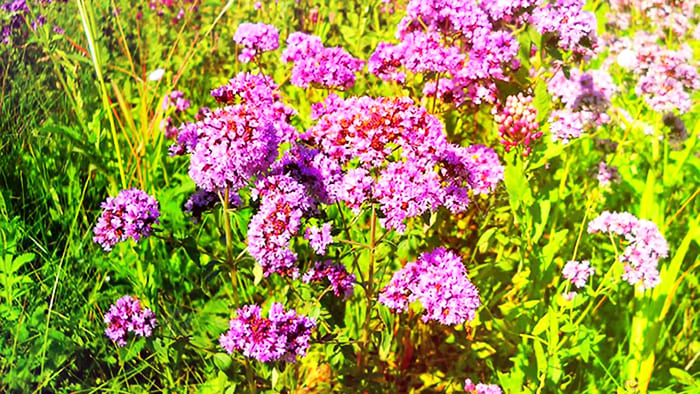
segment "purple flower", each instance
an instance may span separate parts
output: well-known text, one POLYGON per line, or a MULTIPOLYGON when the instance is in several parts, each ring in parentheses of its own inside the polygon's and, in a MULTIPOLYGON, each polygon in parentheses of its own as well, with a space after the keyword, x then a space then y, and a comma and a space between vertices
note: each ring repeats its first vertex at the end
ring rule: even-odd
POLYGON ((239 45, 243 47, 239 56, 239 60, 244 63, 250 62, 258 55, 262 53, 277 50, 279 47, 279 30, 274 26, 261 23, 241 23, 238 27, 233 39, 239 45))
POLYGON ((597 178, 599 182, 600 186, 605 188, 610 186, 611 182, 619 182, 619 175, 617 167, 612 166, 608 166, 604 161, 599 162, 597 178))
POLYGON ((327 246, 333 242, 331 234, 331 222, 324 224, 320 229, 315 226, 308 227, 305 234, 304 238, 309 240, 311 246, 318 255, 325 255, 327 246))
POLYGON ((308 272, 303 275, 303 281, 306 283, 321 281, 327 279, 332 287, 335 295, 346 299, 352 296, 356 279, 355 274, 349 274, 345 266, 341 264, 334 264, 330 261, 325 261, 323 262, 316 262, 315 267, 310 269, 308 272))
POLYGON ((490 384, 488 385, 483 383, 479 383, 475 385, 470 379, 465 379, 465 385, 464 389, 467 393, 474 394, 502 394, 500 387, 494 384, 490 384))
POLYGON ((436 210, 444 200, 444 191, 437 173, 429 167, 429 163, 421 163, 415 159, 404 162, 391 162, 382 173, 374 188, 374 195, 386 217, 380 219, 380 223, 387 229, 394 229, 401 233, 407 228, 403 222, 407 218, 419 216, 429 210, 436 210))
POLYGON ((368 61, 368 71, 385 81, 395 81, 402 84, 405 82, 406 74, 398 69, 404 64, 405 52, 407 48, 405 45, 395 45, 385 42, 380 42, 374 52, 370 57, 368 61))
POLYGON ((551 137, 553 141, 562 141, 562 143, 567 144, 573 139, 580 137, 583 131, 584 125, 584 121, 579 113, 568 110, 553 111, 549 119, 551 137))
POLYGON ((552 33, 558 40, 558 44, 560 48, 567 50, 586 57, 590 56, 597 47, 597 37, 596 32, 597 24, 596 19, 594 14, 590 12, 581 10, 585 3, 585 0, 558 0, 553 4, 548 3, 544 5, 546 6, 535 9, 532 14, 531 21, 541 34, 548 33, 552 33))
POLYGON ((542 137, 542 132, 538 131, 540 126, 536 120, 537 114, 535 108, 531 105, 533 97, 520 94, 508 96, 505 105, 501 104, 493 108, 492 112, 495 120, 499 127, 499 134, 502 139, 501 143, 505 145, 506 151, 510 151, 513 147, 523 146, 523 156, 528 156, 532 148, 529 144, 542 137))
POLYGON ((568 261, 564 267, 562 271, 563 277, 567 279, 572 283, 578 288, 584 287, 589 277, 593 275, 595 271, 594 267, 590 267, 590 262, 586 260, 580 262, 576 261, 568 261))
POLYGON ((260 174, 272 164, 277 156, 280 139, 273 126, 271 118, 266 113, 257 111, 255 107, 244 105, 233 105, 222 108, 217 108, 202 121, 194 124, 197 131, 197 141, 190 158, 189 175, 201 189, 209 191, 237 190, 246 185, 255 176, 260 174))
POLYGON ((230 321, 230 330, 220 336, 220 345, 230 354, 236 351, 242 352, 245 357, 253 358, 262 362, 280 361, 295 362, 297 358, 305 356, 310 345, 311 331, 316 325, 316 320, 298 314, 293 310, 285 312, 281 303, 272 303, 267 319, 261 316, 261 308, 256 305, 247 305, 237 310, 237 317, 230 321))
POLYGON ((364 62, 355 58, 340 47, 324 47, 319 37, 299 32, 291 34, 287 40, 287 47, 283 53, 281 58, 283 62, 294 62, 292 72, 291 83, 296 86, 306 88, 313 86, 323 88, 344 90, 353 86, 355 81, 355 73, 363 68, 364 62))
POLYGON ((107 336, 120 347, 126 345, 126 336, 130 332, 137 336, 150 337, 157 323, 155 316, 151 310, 143 307, 138 299, 132 296, 126 295, 117 300, 110 308, 104 317, 104 321, 107 326, 105 331, 107 336))
POLYGON ((253 191, 253 197, 261 199, 260 209, 253 217, 249 223, 248 234, 248 251, 262 267, 265 278, 274 272, 296 278, 298 276, 297 255, 290 248, 291 239, 296 236, 301 224, 301 219, 306 211, 311 210, 312 202, 306 192, 304 186, 288 175, 281 174, 265 177, 258 181, 256 187, 253 191))
POLYGON ((211 91, 211 95, 220 103, 231 105, 239 103, 248 107, 259 113, 260 118, 269 118, 281 142, 286 142, 294 140, 298 134, 290 122, 291 118, 296 115, 296 111, 283 103, 277 84, 269 77, 258 74, 240 72, 226 84, 211 91))
POLYGON ((659 258, 667 257, 669 251, 667 242, 653 222, 639 219, 627 212, 613 213, 606 211, 589 223, 588 228, 588 233, 606 232, 622 236, 627 240, 628 244, 619 259, 624 265, 623 279, 633 285, 640 283, 641 290, 654 288, 660 281, 657 265, 659 258))
POLYGON ((153 224, 158 224, 160 215, 157 201, 146 193, 138 189, 122 190, 116 197, 110 197, 100 205, 103 210, 94 231, 93 241, 101 245, 105 251, 110 251, 114 245, 131 237, 137 242, 143 237, 151 236, 153 224))
POLYGON ((410 302, 419 301, 425 310, 422 321, 435 320, 446 325, 452 325, 461 324, 474 319, 476 311, 481 305, 476 287, 469 281, 466 270, 460 258, 455 253, 439 248, 431 252, 423 253, 417 261, 408 264, 403 268, 395 273, 389 284, 382 291, 379 296, 379 302, 393 310, 399 312, 407 310, 410 302))

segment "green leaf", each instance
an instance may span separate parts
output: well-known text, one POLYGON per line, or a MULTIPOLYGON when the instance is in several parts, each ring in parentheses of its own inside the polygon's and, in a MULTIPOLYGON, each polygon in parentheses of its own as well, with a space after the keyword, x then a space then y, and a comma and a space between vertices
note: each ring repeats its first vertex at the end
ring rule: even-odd
POLYGON ((552 108, 552 98, 549 94, 547 90, 546 82, 543 80, 539 80, 536 85, 534 91, 533 105, 537 112, 537 121, 541 124, 547 119, 552 108))
POLYGON ((256 263, 253 269, 254 279, 254 285, 256 286, 262 281, 263 277, 263 269, 261 265, 256 263))
POLYGON ((214 356, 214 363, 220 370, 225 371, 229 369, 231 367, 232 363, 232 359, 230 355, 225 353, 216 353, 214 356))

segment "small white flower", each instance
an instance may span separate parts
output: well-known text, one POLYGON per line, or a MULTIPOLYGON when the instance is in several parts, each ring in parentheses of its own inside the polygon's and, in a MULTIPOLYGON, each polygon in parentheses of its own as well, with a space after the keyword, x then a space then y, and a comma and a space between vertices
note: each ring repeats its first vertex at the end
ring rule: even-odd
POLYGON ((617 57, 617 61, 618 65, 626 69, 631 69, 635 67, 636 61, 636 54, 633 50, 625 49, 620 52, 617 57))
POLYGON ((147 79, 154 82, 159 80, 164 76, 165 72, 165 70, 160 68, 155 70, 149 74, 147 79))

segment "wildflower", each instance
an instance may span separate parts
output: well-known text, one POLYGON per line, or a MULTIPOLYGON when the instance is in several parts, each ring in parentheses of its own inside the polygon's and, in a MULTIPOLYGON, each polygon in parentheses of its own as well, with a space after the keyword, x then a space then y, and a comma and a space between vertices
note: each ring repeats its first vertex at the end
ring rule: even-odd
POLYGON ((356 279, 355 274, 349 274, 345 266, 341 264, 334 264, 329 261, 323 262, 316 262, 315 266, 302 276, 305 283, 320 281, 327 279, 332 287, 335 295, 347 299, 353 294, 354 286, 356 279))
POLYGON ((472 394, 502 394, 500 387, 494 384, 490 384, 488 385, 483 383, 479 383, 475 385, 470 379, 466 379, 465 382, 465 389, 464 387, 465 392, 472 394))
POLYGON ((254 60, 255 56, 259 55, 264 52, 273 51, 279 49, 279 30, 274 26, 261 23, 241 23, 238 27, 233 39, 239 45, 243 47, 239 56, 239 60, 244 63, 254 60))
POLYGON ((311 201, 306 192, 304 186, 287 174, 278 174, 259 179, 253 192, 253 197, 261 200, 259 211, 255 214, 249 223, 248 232, 248 251, 262 267, 265 278, 274 272, 296 278, 298 276, 297 255, 290 248, 290 242, 299 230, 304 213, 311 208, 311 201))
POLYGON ((388 285, 383 289, 379 296, 379 302, 395 311, 406 311, 410 302, 419 301, 425 310, 422 321, 435 320, 446 325, 453 325, 460 324, 473 320, 477 308, 481 305, 476 287, 469 281, 465 267, 458 256, 452 252, 440 247, 431 252, 423 253, 416 262, 409 263, 403 268, 395 273, 388 285))
POLYGON ((505 145, 506 151, 510 151, 513 147, 523 146, 523 156, 527 156, 531 151, 530 143, 542 137, 542 132, 538 130, 540 126, 536 119, 537 115, 536 111, 532 105, 532 97, 520 93, 516 96, 514 95, 508 96, 505 105, 501 104, 493 108, 492 112, 495 120, 499 127, 499 134, 502 139, 501 143, 505 145))
POLYGON ((151 236, 153 224, 158 224, 160 215, 157 201, 146 193, 138 189, 122 190, 116 197, 110 197, 100 205, 103 210, 94 231, 93 241, 101 245, 105 251, 110 251, 114 245, 131 237, 137 242, 143 237, 151 236))
POLYGON ((321 255, 325 254, 327 246, 333 242, 331 234, 331 223, 325 223, 320 229, 316 226, 312 226, 307 229, 304 237, 309 240, 311 246, 317 254, 321 255))
POLYGON ((363 68, 364 62, 355 58, 340 47, 324 47, 318 37, 298 32, 290 35, 287 41, 288 45, 282 55, 282 62, 294 62, 291 79, 291 83, 296 86, 306 88, 313 86, 330 89, 344 90, 353 86, 355 81, 355 73, 363 68))
POLYGON ((581 10, 585 3, 585 0, 558 0, 553 4, 548 3, 544 5, 546 6, 535 9, 531 17, 531 21, 541 34, 550 33, 554 35, 558 41, 558 46, 565 50, 589 57, 597 47, 597 39, 596 32, 597 22, 594 14, 590 12, 581 10))
POLYGON ((203 121, 191 126, 196 129, 197 141, 190 158, 189 175, 201 189, 209 191, 237 190, 246 185, 252 178, 268 168, 276 159, 278 152, 279 138, 267 113, 255 111, 257 108, 239 104, 215 109, 203 121))
POLYGON ((236 351, 242 352, 244 356, 252 358, 262 362, 278 361, 295 362, 297 358, 305 356, 310 344, 311 336, 311 331, 316 325, 316 321, 303 315, 299 315, 293 310, 285 312, 281 303, 273 303, 270 308, 268 318, 261 317, 261 308, 256 305, 247 305, 237 310, 237 317, 230 321, 230 330, 220 336, 220 345, 230 354, 236 351))
POLYGON ((617 168, 613 166, 609 166, 603 161, 599 162, 597 178, 599 182, 600 186, 605 188, 610 186, 612 182, 619 182, 619 174, 617 168))
POLYGON ((589 277, 593 275, 595 271, 594 267, 590 267, 590 262, 586 260, 580 262, 576 261, 568 261, 564 267, 562 271, 563 277, 567 279, 572 283, 578 288, 584 287, 589 277))
POLYGON ((624 265, 623 279, 632 285, 640 284, 642 290, 653 288, 660 283, 658 268, 658 259, 668 256, 668 246, 667 242, 653 222, 639 219, 627 212, 618 213, 606 211, 589 223, 588 228, 589 233, 605 232, 619 235, 624 237, 628 243, 619 259, 624 265))
POLYGON ((151 310, 143 307, 138 299, 132 296, 126 295, 117 300, 110 308, 104 317, 104 322, 108 325, 105 331, 107 336, 120 347, 126 345, 126 336, 130 332, 137 336, 146 337, 150 337, 157 323, 155 316, 151 310))

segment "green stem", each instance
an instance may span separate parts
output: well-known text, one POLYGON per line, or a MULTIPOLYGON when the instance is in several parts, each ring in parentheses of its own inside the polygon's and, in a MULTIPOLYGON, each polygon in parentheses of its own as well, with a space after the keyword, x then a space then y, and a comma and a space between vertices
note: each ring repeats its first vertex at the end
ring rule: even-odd
POLYGON ((362 356, 360 362, 360 367, 367 365, 367 359, 369 350, 370 332, 370 320, 373 307, 374 285, 373 281, 375 257, 376 237, 376 229, 377 215, 375 205, 372 205, 372 210, 370 224, 370 240, 369 247, 370 255, 366 285, 366 295, 367 305, 364 326, 363 338, 362 343, 363 343, 362 356))
POLYGON ((239 290, 237 273, 236 268, 236 261, 233 257, 232 239, 231 232, 231 225, 229 215, 229 199, 230 189, 227 187, 224 193, 222 205, 226 244, 226 257, 227 265, 229 266, 233 290, 233 293, 236 309, 239 305, 239 297, 238 292, 239 290))

